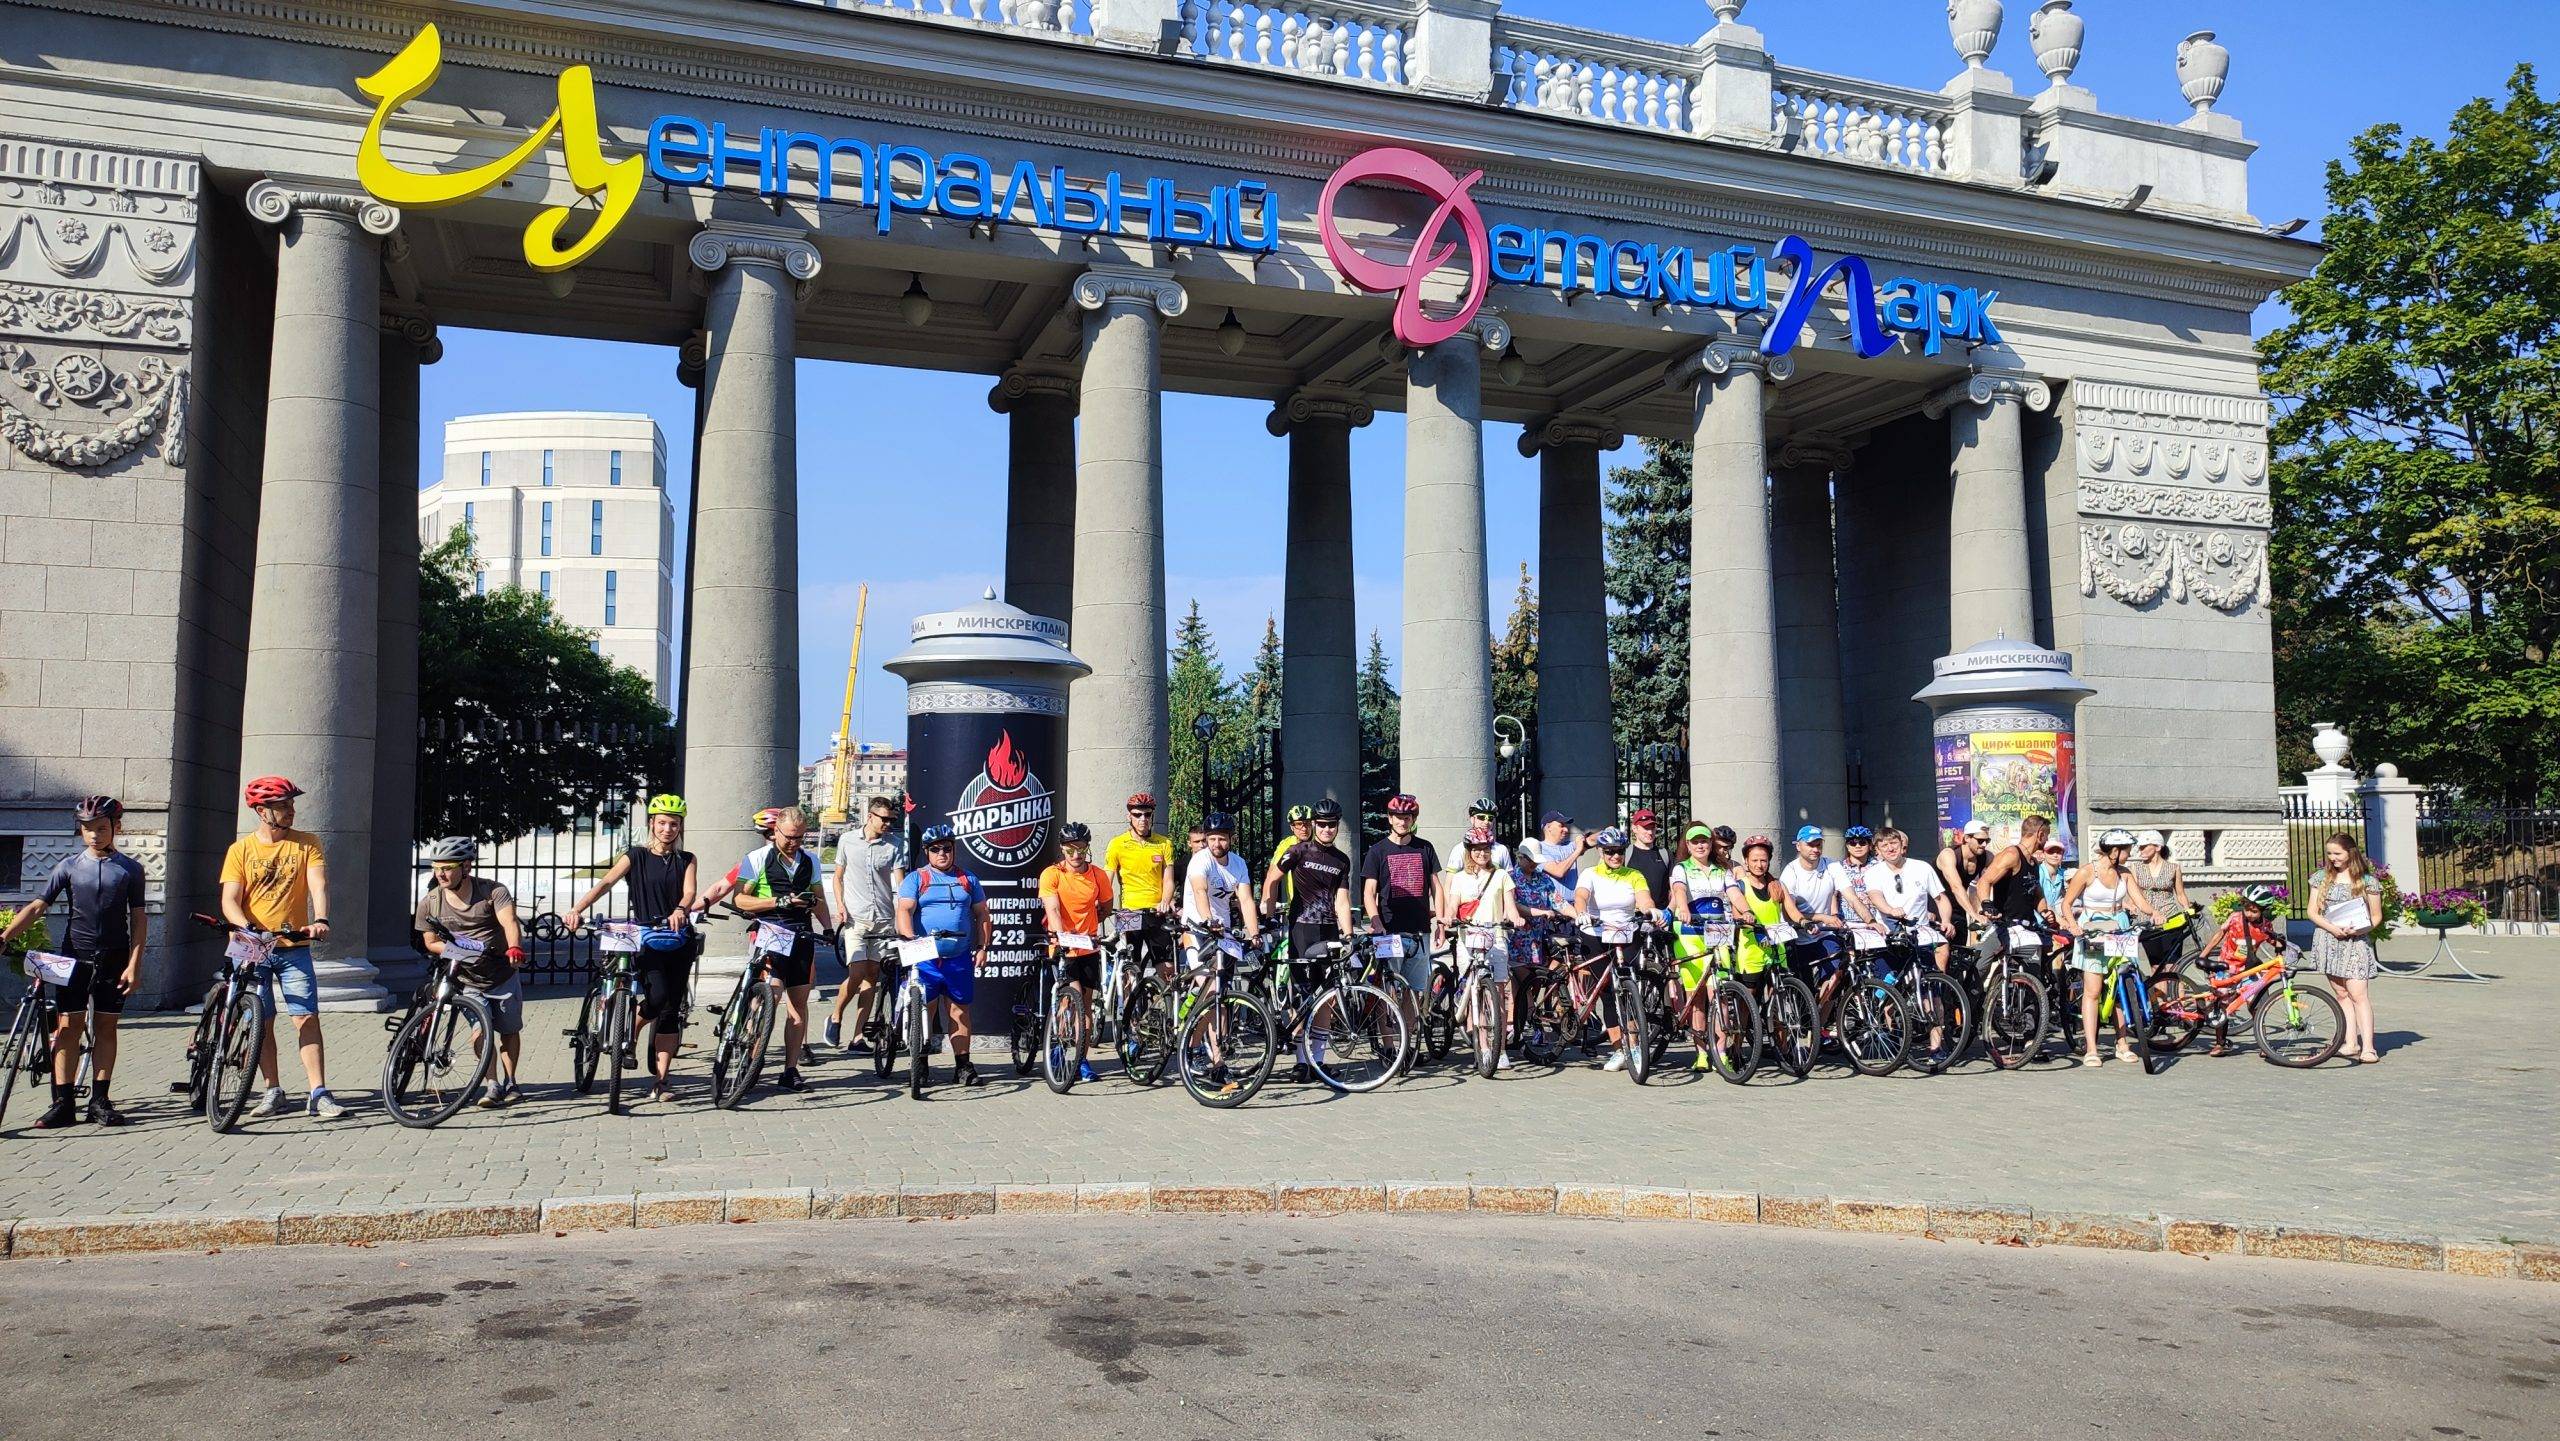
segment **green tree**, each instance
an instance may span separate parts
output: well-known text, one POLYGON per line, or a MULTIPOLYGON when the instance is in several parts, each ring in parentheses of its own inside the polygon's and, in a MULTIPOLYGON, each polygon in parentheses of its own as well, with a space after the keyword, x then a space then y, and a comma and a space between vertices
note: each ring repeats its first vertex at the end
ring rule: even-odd
POLYGON ((1218 724, 1210 752, 1212 761, 1221 761, 1232 755, 1240 743, 1245 717, 1239 688, 1227 677, 1213 638, 1194 599, 1176 629, 1169 680, 1169 795, 1163 811, 1165 823, 1177 835, 1199 820, 1206 811, 1202 790, 1202 747, 1193 730, 1196 718, 1206 713, 1218 724))
POLYGON ((1365 839, 1385 833, 1383 812, 1372 812, 1399 784, 1400 696, 1390 680, 1380 635, 1373 630, 1368 649, 1357 674, 1355 692, 1361 744, 1361 823, 1365 839))
POLYGON ((1512 609, 1503 634, 1491 642, 1493 706, 1497 714, 1518 719, 1532 736, 1537 726, 1538 603, 1529 568, 1523 563, 1512 609))
POLYGON ((1267 616, 1265 632, 1256 655, 1254 666, 1242 682, 1244 710, 1253 725, 1266 729, 1276 729, 1281 725, 1282 712, 1283 646, 1275 618, 1267 616))
POLYGON ((492 841, 561 825, 624 797, 635 787, 671 786, 677 763, 671 734, 647 676, 601 657, 590 632, 563 623, 545 597, 512 586, 474 593, 478 562, 468 530, 457 530, 420 560, 420 836, 469 835, 492 841))
POLYGON ((2560 328, 2560 108, 2538 94, 2531 67, 2516 68, 2502 104, 2483 97, 2460 108, 2443 143, 2376 126, 2328 168, 2325 254, 2313 276, 2283 292, 2292 320, 2261 341, 2267 388, 2278 404, 2271 485, 2277 521, 2271 558, 2280 729, 2293 770, 2312 763, 2303 744, 2315 719, 2340 721, 2369 760, 2394 759, 2423 779, 2459 784, 2472 799, 2518 805, 2560 800, 2560 663, 2560 366, 2551 349, 2560 328))
POLYGON ((1688 727, 1690 548, 1690 446, 1646 438, 1642 466, 1613 468, 1609 477, 1606 528, 1609 663, 1615 738, 1622 749, 1663 742, 1684 743, 1688 727))

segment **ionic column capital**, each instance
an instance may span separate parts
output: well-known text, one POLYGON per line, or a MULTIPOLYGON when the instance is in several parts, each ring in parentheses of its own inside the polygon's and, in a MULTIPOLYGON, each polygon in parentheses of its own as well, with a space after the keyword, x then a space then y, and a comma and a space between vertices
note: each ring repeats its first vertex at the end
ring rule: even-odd
POLYGON ((1590 446, 1597 450, 1617 450, 1624 442, 1624 433, 1599 417, 1566 414, 1551 417, 1525 427, 1518 441, 1519 452, 1525 457, 1533 457, 1548 449, 1578 445, 1590 446))
POLYGON ((1926 399, 1921 412, 1930 419, 1937 419, 1959 404, 1989 407, 2005 402, 2018 402, 2037 412, 2045 411, 2051 403, 2051 390, 2042 378, 2021 372, 1976 370, 1963 379, 1944 386, 1926 399))
POLYGON ((706 223, 688 242, 686 253, 689 262, 704 278, 728 266, 768 265, 779 269, 797 282, 796 298, 805 301, 812 292, 823 264, 819 251, 803 232, 790 228, 715 220, 706 223))
POLYGON ((1114 267, 1093 267, 1080 274, 1070 287, 1073 304, 1081 310, 1100 313, 1115 307, 1125 309, 1152 308, 1164 319, 1176 318, 1188 309, 1188 293, 1174 278, 1151 271, 1114 267))
POLYGON ((423 307, 410 304, 386 302, 381 311, 380 324, 386 336, 405 341, 415 348, 418 364, 431 365, 441 360, 443 348, 436 326, 423 307))
POLYGON ((700 389, 707 370, 709 335, 708 329, 695 329, 679 347, 676 370, 679 383, 690 389, 700 389))
POLYGON ((1266 421, 1266 429, 1275 437, 1288 435, 1296 426, 1313 422, 1340 422, 1350 429, 1366 426, 1374 420, 1374 408, 1367 400, 1352 392, 1323 389, 1307 389, 1294 392, 1275 404, 1266 421))
POLYGON ((1786 357, 1770 357, 1761 353, 1756 342, 1737 338, 1720 338, 1674 362, 1665 372, 1666 383, 1674 389, 1687 390, 1740 373, 1760 374, 1772 380, 1785 380, 1794 373, 1793 359, 1786 357))
POLYGON ((988 404, 997 414, 1010 414, 1020 402, 1034 397, 1062 399, 1072 411, 1078 403, 1080 392, 1079 380, 1075 375, 1063 369, 1034 368, 1018 365, 1006 370, 988 394, 988 404))
POLYGON ((297 214, 322 214, 341 218, 377 238, 388 237, 396 231, 403 215, 398 209, 366 193, 264 178, 252 184, 245 198, 246 209, 256 220, 281 226, 297 214))
POLYGON ((1839 437, 1825 434, 1809 434, 1790 438, 1778 452, 1775 468, 1779 470, 1815 469, 1832 474, 1846 473, 1853 463, 1854 449, 1851 443, 1839 437))

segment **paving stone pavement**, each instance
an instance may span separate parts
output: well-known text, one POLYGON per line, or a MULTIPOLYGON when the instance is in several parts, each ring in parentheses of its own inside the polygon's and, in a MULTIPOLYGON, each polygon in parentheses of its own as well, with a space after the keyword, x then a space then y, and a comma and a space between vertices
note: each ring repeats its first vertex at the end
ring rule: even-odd
POLYGON ((983 1090, 936 1089, 921 1103, 872 1075, 868 1061, 828 1060, 801 1095, 762 1091, 732 1113, 710 1108, 700 1051, 684 1052, 678 1102, 615 1118, 567 1085, 570 997, 535 1000, 527 1018, 527 1104, 502 1112, 465 1111, 436 1131, 404 1130, 382 1112, 371 1088, 386 1037, 377 1018, 335 1014, 326 1021, 337 1093, 358 1110, 336 1124, 289 1116, 218 1137, 168 1095, 189 1022, 172 1015, 131 1018, 116 1093, 138 1125, 36 1133, 22 1092, 0 1137, 0 1218, 538 1200, 545 1197, 755 1188, 1120 1181, 1576 1182, 1990 1204, 2533 1242, 2560 1241, 2560 1075, 2545 1048, 2560 1024, 2560 940, 2468 941, 2465 953, 2494 983, 2386 978, 2377 984, 2386 1062, 2291 1073, 2244 1056, 2183 1059, 2158 1078, 2112 1064, 2092 1074, 2053 1064, 2003 1075, 1978 1062, 1943 1077, 1862 1078, 1828 1067, 1801 1084, 1765 1077, 1745 1088, 1682 1074, 1644 1088, 1582 1066, 1478 1080, 1451 1067, 1360 1097, 1276 1082, 1237 1112, 1201 1109, 1174 1084, 1141 1093, 1111 1075, 1061 1098, 996 1063, 983 1090))

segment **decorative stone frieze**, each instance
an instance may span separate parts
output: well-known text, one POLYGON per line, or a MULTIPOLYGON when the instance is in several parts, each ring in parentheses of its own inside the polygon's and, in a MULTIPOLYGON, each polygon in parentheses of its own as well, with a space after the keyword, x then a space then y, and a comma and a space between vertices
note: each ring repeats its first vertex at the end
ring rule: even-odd
POLYGON ((2080 528, 2081 567, 2080 590, 2085 597, 2105 596, 2131 606, 2147 606, 2164 598, 2174 603, 2196 602, 2222 612, 2237 612, 2268 594, 2267 545, 2265 536, 2147 526, 2083 523, 2080 528))

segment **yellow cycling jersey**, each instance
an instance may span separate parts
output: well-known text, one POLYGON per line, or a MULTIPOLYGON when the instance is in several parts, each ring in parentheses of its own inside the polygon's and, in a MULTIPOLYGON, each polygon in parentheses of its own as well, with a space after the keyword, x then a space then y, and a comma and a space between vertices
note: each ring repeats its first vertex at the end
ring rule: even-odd
POLYGON ((1133 831, 1116 836, 1109 844, 1102 859, 1103 868, 1111 874, 1121 908, 1144 911, 1157 907, 1163 899, 1164 876, 1173 858, 1173 841, 1169 835, 1154 834, 1142 840, 1133 831))

